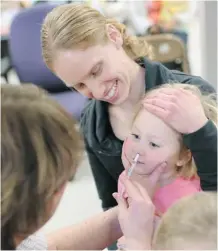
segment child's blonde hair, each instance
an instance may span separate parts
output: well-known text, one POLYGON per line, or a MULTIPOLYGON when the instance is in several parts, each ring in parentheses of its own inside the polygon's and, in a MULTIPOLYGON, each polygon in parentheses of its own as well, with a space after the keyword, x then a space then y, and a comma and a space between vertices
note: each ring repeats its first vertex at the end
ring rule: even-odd
MULTIPOLYGON (((170 83, 159 86, 147 92, 143 98, 143 100, 152 93, 158 90, 165 88, 181 89, 187 90, 191 92, 199 98, 200 100, 205 113, 206 117, 210 120, 216 125, 217 125, 217 118, 218 112, 216 99, 216 95, 214 94, 209 94, 201 92, 201 90, 195 85, 186 84, 178 83, 170 83)), ((185 178, 191 178, 195 176, 197 176, 197 169, 193 158, 191 158, 191 160, 187 163, 181 167, 181 166, 177 167, 176 169, 176 173, 180 176, 184 177, 185 178)), ((136 107, 137 111, 135 117, 133 121, 134 122, 139 113, 144 109, 146 109, 141 105, 141 101, 140 104, 136 107)), ((182 148, 181 151, 186 151, 187 149, 181 140, 181 144, 182 148)))
POLYGON ((183 198, 172 206, 164 215, 156 232, 154 236, 154 242, 153 249, 160 250, 166 250, 197 249, 203 245, 205 249, 212 249, 217 250, 217 192, 200 192, 193 195, 189 196, 183 198))

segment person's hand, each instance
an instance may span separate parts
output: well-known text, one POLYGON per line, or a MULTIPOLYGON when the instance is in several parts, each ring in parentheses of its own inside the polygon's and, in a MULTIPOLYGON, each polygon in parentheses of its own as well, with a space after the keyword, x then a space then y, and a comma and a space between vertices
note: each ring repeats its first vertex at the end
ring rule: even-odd
MULTIPOLYGON (((154 168, 152 172, 146 175, 141 175, 136 173, 136 171, 133 171, 131 176, 131 180, 135 183, 137 183, 144 187, 151 198, 152 198, 154 193, 158 187, 158 183, 162 178, 166 179, 169 177, 166 177, 167 163, 165 162, 161 162, 155 167, 154 168)), ((127 159, 123 149, 122 153, 122 157, 121 155, 123 165, 126 170, 127 170, 130 168, 131 164, 127 159)), ((123 173, 120 177, 118 182, 120 182, 123 187, 122 176, 124 175, 123 173)), ((125 191, 124 191, 125 193, 127 192, 125 191)))
POLYGON ((143 104, 146 109, 147 110, 161 119, 166 123, 177 131, 183 134, 189 134, 197 131, 201 128, 206 124, 208 120, 204 112, 200 99, 190 91, 179 88, 175 89, 171 88, 162 88, 162 89, 155 91, 154 94, 149 95, 143 100, 143 104))
POLYGON ((155 208, 148 194, 147 193, 145 188, 138 184, 134 184, 127 178, 123 181, 128 197, 128 201, 117 193, 112 194, 116 200, 118 204, 119 212, 119 217, 118 215, 120 225, 124 235, 127 249, 151 249, 151 244, 153 232, 154 216, 155 208))
POLYGON ((126 248, 126 244, 125 237, 123 236, 117 240, 117 246, 118 250, 125 250, 126 248))

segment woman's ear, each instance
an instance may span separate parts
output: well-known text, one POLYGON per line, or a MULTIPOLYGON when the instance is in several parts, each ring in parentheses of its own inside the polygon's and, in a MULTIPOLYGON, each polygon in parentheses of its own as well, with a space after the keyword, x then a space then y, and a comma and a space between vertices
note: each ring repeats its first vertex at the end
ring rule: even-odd
POLYGON ((122 36, 120 32, 114 25, 110 24, 106 24, 106 29, 107 35, 110 41, 115 44, 116 48, 119 49, 121 48, 123 44, 123 40, 122 36))
POLYGON ((179 167, 181 167, 185 165, 191 160, 192 156, 191 151, 188 149, 184 149, 180 154, 179 160, 177 161, 176 165, 179 167))

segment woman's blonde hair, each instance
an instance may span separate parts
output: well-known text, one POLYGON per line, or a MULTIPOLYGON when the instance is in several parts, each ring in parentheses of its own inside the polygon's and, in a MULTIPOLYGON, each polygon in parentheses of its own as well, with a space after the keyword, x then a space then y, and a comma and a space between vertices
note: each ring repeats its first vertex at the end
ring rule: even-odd
POLYGON ((154 236, 153 245, 153 250, 190 250, 200 248, 203 244, 205 249, 209 250, 217 250, 217 192, 200 192, 193 195, 187 196, 183 198, 177 202, 171 207, 168 210, 163 216, 154 236))
POLYGON ((108 41, 108 37, 106 29, 108 25, 113 25, 121 34, 123 38, 123 47, 128 56, 134 60, 145 56, 149 57, 150 49, 144 38, 128 35, 126 31, 126 26, 113 19, 108 19, 95 9, 83 4, 76 4, 71 4, 61 5, 53 9, 46 17, 42 26, 41 33, 42 54, 47 66, 52 70, 52 65, 55 55, 58 50, 68 50, 74 48, 83 48, 81 49, 100 44, 104 44, 108 41))
MULTIPOLYGON (((175 83, 169 83, 157 87, 147 92, 143 98, 143 100, 152 93, 159 90, 160 89, 166 88, 181 89, 187 90, 191 92, 198 97, 201 102, 203 108, 205 113, 206 117, 210 120, 217 126, 217 119, 218 111, 216 99, 216 95, 214 94, 210 94, 204 93, 200 90, 198 86, 189 84, 175 83)), ((197 169, 193 158, 191 158, 191 160, 186 164, 185 165, 176 167, 176 173, 180 176, 184 177, 185 178, 191 178, 195 176, 197 176, 197 169)), ((144 107, 140 104, 139 104, 136 109, 137 109, 136 115, 134 119, 135 120, 139 113, 144 107)), ((186 151, 188 150, 184 145, 182 141, 181 140, 182 150, 182 151, 186 151)))
POLYGON ((76 127, 76 121, 54 100, 44 91, 33 85, 1 85, 1 128, 2 132, 1 143, 1 217, 2 246, 11 249, 14 247, 13 240, 14 235, 26 235, 40 227, 47 221, 50 216, 51 212, 47 210, 48 202, 59 188, 74 176, 83 152, 83 141, 76 127))

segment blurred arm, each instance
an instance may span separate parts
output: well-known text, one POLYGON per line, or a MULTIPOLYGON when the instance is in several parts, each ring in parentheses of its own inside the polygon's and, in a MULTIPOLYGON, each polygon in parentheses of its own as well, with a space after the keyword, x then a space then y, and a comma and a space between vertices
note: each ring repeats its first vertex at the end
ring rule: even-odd
POLYGON ((115 208, 111 209, 87 220, 79 224, 67 227, 50 234, 47 236, 48 246, 48 250, 102 250, 104 249, 115 241, 122 236, 122 233, 118 221, 118 210, 116 206, 115 208))

